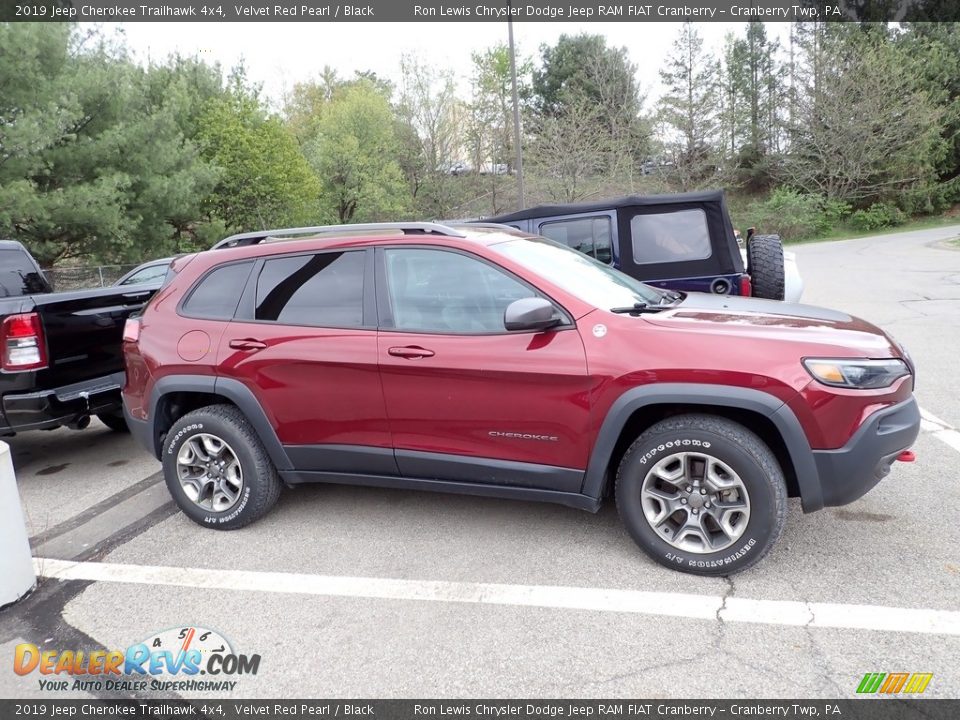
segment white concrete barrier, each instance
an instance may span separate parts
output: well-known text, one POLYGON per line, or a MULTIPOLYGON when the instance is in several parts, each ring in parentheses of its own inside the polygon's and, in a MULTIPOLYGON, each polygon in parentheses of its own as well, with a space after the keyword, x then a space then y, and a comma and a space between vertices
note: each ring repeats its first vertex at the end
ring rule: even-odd
POLYGON ((0 607, 16 602, 29 592, 36 585, 36 578, 9 446, 5 442, 0 442, 0 607))

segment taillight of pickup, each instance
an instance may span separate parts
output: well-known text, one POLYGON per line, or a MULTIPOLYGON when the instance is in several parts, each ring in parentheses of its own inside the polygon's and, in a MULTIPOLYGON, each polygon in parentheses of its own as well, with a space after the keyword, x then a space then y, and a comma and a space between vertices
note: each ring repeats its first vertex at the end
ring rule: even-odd
POLYGON ((2 369, 7 372, 14 372, 43 369, 48 366, 47 354, 41 321, 37 312, 13 315, 4 318, 0 327, 0 346, 2 346, 2 369))

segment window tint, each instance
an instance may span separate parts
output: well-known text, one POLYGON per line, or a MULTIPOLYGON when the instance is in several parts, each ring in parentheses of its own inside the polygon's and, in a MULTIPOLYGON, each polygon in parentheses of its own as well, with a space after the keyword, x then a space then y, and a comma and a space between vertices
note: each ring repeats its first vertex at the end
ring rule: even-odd
POLYGON ((0 297, 49 292, 49 287, 44 278, 30 261, 26 251, 19 249, 0 249, 0 297))
POLYGON ((638 264, 695 260, 708 258, 711 254, 710 236, 705 211, 698 209, 693 209, 675 212, 656 214, 642 214, 634 216, 631 220, 631 232, 634 263, 638 264))
POLYGON ((245 262, 221 267, 214 270, 201 280, 189 296, 183 307, 183 312, 188 315, 213 319, 231 319, 234 315, 253 263, 245 262))
POLYGON ((330 327, 358 327, 363 325, 364 251, 324 253, 267 260, 258 279, 256 303, 256 319, 295 325, 330 327))
POLYGON ((388 290, 395 328, 407 330, 453 333, 475 333, 506 332, 504 325, 504 311, 509 304, 518 299, 533 297, 537 294, 528 287, 505 273, 479 260, 459 253, 422 249, 387 249, 385 253, 388 290))
POLYGON ((161 264, 144 268, 134 273, 119 284, 124 286, 158 281, 165 277, 169 266, 165 264, 161 264))
POLYGON ((610 218, 605 216, 593 218, 581 218, 544 223, 540 227, 540 234, 605 263, 612 263, 611 242, 612 235, 610 218))

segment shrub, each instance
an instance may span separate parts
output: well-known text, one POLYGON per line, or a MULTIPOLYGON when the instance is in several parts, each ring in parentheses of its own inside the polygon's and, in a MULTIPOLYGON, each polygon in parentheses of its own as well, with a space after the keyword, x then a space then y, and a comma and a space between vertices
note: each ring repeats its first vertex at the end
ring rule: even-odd
POLYGON ((801 240, 828 233, 849 213, 850 207, 845 203, 829 200, 816 195, 802 193, 789 188, 778 188, 767 199, 752 203, 745 214, 751 226, 756 227, 759 233, 778 233, 786 240, 801 240))
POLYGON ((852 226, 859 230, 871 231, 903 224, 908 217, 897 207, 889 203, 874 203, 870 207, 854 212, 850 217, 850 222, 852 226))

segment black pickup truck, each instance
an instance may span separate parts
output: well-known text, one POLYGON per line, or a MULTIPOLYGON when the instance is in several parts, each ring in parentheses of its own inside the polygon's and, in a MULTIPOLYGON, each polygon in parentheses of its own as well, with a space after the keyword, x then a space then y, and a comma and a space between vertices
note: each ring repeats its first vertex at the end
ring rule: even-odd
POLYGON ((122 333, 127 317, 140 310, 160 287, 160 282, 55 293, 35 260, 20 242, 0 240, 0 435, 10 435, 23 431, 64 426, 81 429, 87 426, 93 414, 114 431, 126 430, 121 410, 120 389, 123 383, 122 333))

